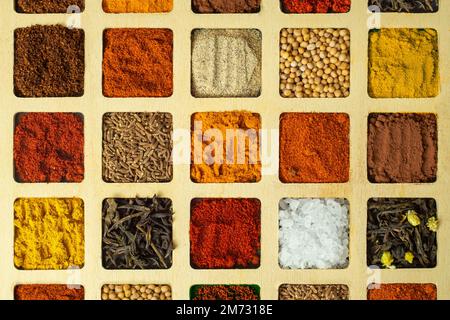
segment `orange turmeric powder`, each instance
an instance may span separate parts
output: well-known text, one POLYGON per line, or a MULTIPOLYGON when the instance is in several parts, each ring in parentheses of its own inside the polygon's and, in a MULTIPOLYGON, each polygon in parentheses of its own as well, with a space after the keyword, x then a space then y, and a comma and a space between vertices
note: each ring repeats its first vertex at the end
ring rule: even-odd
POLYGON ((259 137, 261 126, 260 115, 244 111, 236 111, 232 112, 215 112, 195 113, 192 117, 192 138, 191 154, 192 158, 191 171, 191 180, 197 183, 239 183, 258 182, 261 178, 260 144, 259 137))
POLYGON ((168 12, 172 11, 173 5, 173 0, 103 0, 103 10, 108 13, 147 13, 168 12))

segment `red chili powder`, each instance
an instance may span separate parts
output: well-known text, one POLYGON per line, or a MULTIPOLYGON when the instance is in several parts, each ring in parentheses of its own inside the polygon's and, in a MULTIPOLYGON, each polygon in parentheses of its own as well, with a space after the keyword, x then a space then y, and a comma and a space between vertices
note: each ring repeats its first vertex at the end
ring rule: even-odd
POLYGON ((334 113, 283 113, 280 119, 280 180, 284 183, 344 183, 349 180, 350 154, 350 144, 349 140, 350 126, 350 120, 348 114, 334 113))
POLYGON ((192 293, 192 300, 259 300, 260 298, 256 288, 254 286, 244 285, 201 285, 193 288, 192 293))
POLYGON ((83 120, 80 115, 72 113, 28 113, 24 114, 19 114, 16 118, 16 125, 14 135, 14 156, 15 176, 17 181, 30 183, 43 182, 81 182, 84 177, 84 141, 83 120))
POLYGON ((351 4, 351 0, 282 0, 282 8, 285 13, 345 13, 349 11, 351 4))
POLYGON ((200 269, 220 269, 243 268, 257 268, 260 263, 260 252, 261 206, 260 201, 256 199, 194 199, 191 204, 191 224, 190 229, 191 251, 191 263, 192 267, 200 269))
POLYGON ((368 300, 437 300, 437 287, 433 284, 383 284, 377 289, 369 289, 367 295, 368 300))
POLYGON ((34 285, 20 285, 16 286, 14 292, 15 300, 84 300, 84 289, 81 285, 79 288, 70 288, 66 285, 48 285, 36 284, 34 285))

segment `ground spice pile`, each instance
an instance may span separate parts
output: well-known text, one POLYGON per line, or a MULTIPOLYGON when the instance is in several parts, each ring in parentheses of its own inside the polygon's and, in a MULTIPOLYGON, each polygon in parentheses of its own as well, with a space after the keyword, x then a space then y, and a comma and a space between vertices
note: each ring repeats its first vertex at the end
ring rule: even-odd
POLYGON ((382 12, 397 12, 418 13, 437 12, 439 7, 439 0, 369 0, 368 3, 369 7, 372 6, 376 6, 382 12))
POLYGON ((261 204, 259 200, 255 199, 194 199, 191 204, 190 246, 191 260, 191 267, 198 269, 218 269, 247 268, 257 268, 260 264, 260 243, 261 221, 261 204))
POLYGON ((103 178, 105 182, 120 183, 133 183, 168 182, 172 180, 173 172, 171 157, 173 145, 172 140, 172 116, 167 113, 106 113, 103 118, 103 178))
POLYGON ((199 13, 255 13, 260 11, 261 0, 248 0, 244 1, 240 0, 192 0, 192 8, 194 12, 199 13))
POLYGON ((344 114, 310 113, 286 113, 281 115, 280 124, 280 180, 285 183, 343 183, 349 181, 349 131, 350 123, 348 115, 344 114))
POLYGON ((68 113, 26 113, 16 115, 16 125, 14 133, 14 157, 15 179, 19 182, 35 183, 40 182, 81 182, 84 177, 84 133, 82 116, 78 114, 68 113))
POLYGON ((344 285, 304 285, 282 284, 279 289, 279 300, 349 300, 349 290, 348 286, 344 285))
POLYGON ((440 90, 439 59, 438 46, 438 35, 436 30, 432 29, 411 29, 402 28, 398 29, 391 29, 371 30, 369 36, 369 95, 373 98, 421 98, 434 97, 438 95, 440 90))
POLYGON ((103 262, 103 267, 107 269, 167 269, 171 267, 173 246, 172 237, 172 225, 173 217, 172 200, 165 198, 160 198, 156 196, 152 198, 136 198, 132 199, 118 198, 110 198, 104 200, 102 213, 103 217, 103 238, 102 242, 103 254, 102 258, 103 262))
POLYGON ((102 300, 172 300, 172 296, 171 287, 167 285, 157 285, 153 284, 143 285, 130 285, 132 284, 118 285, 111 284, 102 286, 102 300))
POLYGON ((242 111, 235 111, 233 112, 215 112, 195 113, 192 117, 192 154, 191 177, 192 181, 199 183, 237 183, 258 182, 261 178, 260 144, 259 137, 261 126, 261 119, 259 114, 242 111))
POLYGON ((280 201, 279 220, 279 266, 286 269, 330 269, 343 268, 347 267, 349 258, 349 218, 348 201, 341 199, 301 199, 287 198, 280 201))
POLYGON ((63 269, 67 269, 71 267, 82 267, 84 264, 84 205, 82 200, 77 198, 66 199, 58 198, 22 198, 15 201, 14 206, 14 224, 15 228, 14 259, 15 266, 19 269, 30 270, 44 269, 48 270, 63 269))
POLYGON ((367 266, 375 265, 384 268, 432 268, 436 266, 437 260, 437 231, 439 223, 437 217, 436 201, 433 199, 423 199, 407 198, 403 199, 391 198, 369 199, 368 206, 367 241, 367 266))
POLYGON ((84 59, 84 31, 79 29, 70 29, 59 25, 49 26, 44 26, 37 25, 30 27, 15 29, 14 88, 16 96, 23 97, 75 97, 82 96, 84 92, 84 74, 85 70, 84 59))
POLYGON ((261 70, 262 66, 261 61, 262 51, 261 42, 262 36, 260 31, 256 29, 197 29, 192 32, 192 69, 191 92, 194 97, 204 98, 213 97, 256 97, 260 95, 261 89, 261 70))
POLYGON ((229 300, 260 300, 259 290, 259 286, 249 285, 198 285, 191 288, 191 300, 220 300, 224 301, 229 300))
POLYGON ((168 97, 172 95, 173 91, 173 34, 171 30, 167 29, 142 29, 120 28, 118 29, 108 29, 104 31, 103 81, 103 94, 107 97, 168 97))
POLYGON ((282 10, 286 13, 345 13, 349 11, 351 4, 351 0, 281 0, 282 10))
POLYGON ((173 5, 173 0, 103 0, 103 10, 108 13, 153 13, 168 12, 172 11, 173 5))
POLYGON ((307 29, 309 28, 297 29, 288 28, 282 30, 280 34, 280 93, 282 97, 289 98, 338 98, 350 96, 350 34, 348 29, 307 29))
POLYGON ((85 0, 15 0, 16 7, 16 11, 20 13, 67 13, 69 9, 74 7, 72 6, 77 6, 81 11, 84 11, 85 4, 85 0))
POLYGON ((437 139, 437 122, 436 115, 432 114, 371 114, 369 117, 368 142, 368 177, 371 182, 378 183, 428 183, 436 181, 437 173, 437 154, 438 150, 437 139))
POLYGON ((50 285, 36 284, 34 285, 17 285, 14 290, 14 296, 15 300, 78 300, 84 300, 84 288, 81 286, 76 286, 70 287, 66 285, 50 285))
POLYGON ((437 300, 437 287, 433 284, 382 284, 380 285, 373 285, 376 287, 368 290, 367 296, 368 300, 437 300))

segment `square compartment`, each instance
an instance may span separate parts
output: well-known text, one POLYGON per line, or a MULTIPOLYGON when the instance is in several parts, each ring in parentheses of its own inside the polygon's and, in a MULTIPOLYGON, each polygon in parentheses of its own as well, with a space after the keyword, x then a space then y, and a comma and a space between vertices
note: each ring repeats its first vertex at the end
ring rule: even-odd
POLYGON ((402 283, 398 284, 394 283, 388 284, 373 284, 369 286, 367 293, 367 300, 415 300, 437 300, 437 289, 436 285, 432 284, 424 284, 402 283))
POLYGON ((252 183, 261 181, 260 137, 261 125, 261 118, 259 114, 245 111, 233 111, 231 112, 203 112, 193 114, 191 118, 192 135, 191 156, 191 181, 198 183, 252 183))
POLYGON ((348 114, 338 113, 283 113, 280 118, 280 180, 284 183, 344 183, 349 181, 350 169, 350 143, 349 139, 350 129, 350 120, 348 114))
POLYGON ((84 287, 80 285, 51 284, 22 284, 20 285, 16 285, 14 289, 14 300, 39 300, 41 301, 46 300, 52 301, 71 300, 84 300, 85 294, 84 287))
POLYGON ((383 28, 379 30, 370 30, 369 36, 368 95, 373 98, 426 98, 435 97, 439 94, 440 88, 439 61, 438 34, 436 30, 432 29, 383 28))
POLYGON ((37 0, 15 0, 15 6, 16 12, 21 13, 33 14, 54 13, 76 13, 83 12, 85 8, 85 0, 37 0))
POLYGON ((375 13, 380 12, 405 13, 431 13, 439 11, 439 0, 426 0, 404 1, 405 2, 394 0, 368 0, 368 7, 370 11, 375 13))
POLYGON ((171 157, 173 146, 172 136, 173 132, 173 122, 171 114, 167 113, 108 113, 103 116, 103 181, 111 183, 158 183, 170 182, 173 177, 173 166, 171 157))
POLYGON ((15 117, 14 142, 14 177, 17 182, 24 183, 51 183, 70 182, 79 183, 83 181, 84 177, 84 124, 83 115, 76 113, 18 113, 15 117))
POLYGON ((84 201, 78 198, 19 198, 14 203, 14 264, 17 269, 24 270, 47 270, 78 269, 83 267, 85 258, 84 227, 84 201))
POLYGON ((196 29, 192 31, 191 92, 194 97, 203 98, 246 97, 257 97, 261 94, 262 44, 262 35, 260 31, 256 29, 196 29))
POLYGON ((281 9, 284 13, 293 14, 302 14, 317 13, 321 14, 340 13, 346 13, 350 11, 351 5, 351 0, 326 0, 328 1, 320 0, 280 0, 281 9))
POLYGON ((14 92, 17 97, 37 98, 38 97, 79 97, 83 95, 84 91, 84 80, 85 68, 84 31, 80 29, 70 29, 60 25, 34 25, 34 26, 16 29, 14 33, 15 40, 14 69, 14 92))
POLYGON ((350 96, 350 33, 348 29, 338 29, 330 28, 326 29, 292 28, 281 29, 280 36, 280 95, 285 98, 344 98, 350 96))
POLYGON ((190 290, 190 300, 204 300, 239 301, 260 300, 260 287, 256 285, 193 285, 190 290))
POLYGON ((431 183, 436 181, 437 177, 438 153, 438 138, 437 119, 435 114, 417 113, 386 113, 382 114, 375 113, 369 115, 368 123, 367 164, 369 181, 373 183, 431 183))
POLYGON ((368 201, 367 240, 367 265, 382 268, 396 269, 403 268, 432 268, 436 266, 437 262, 437 235, 436 231, 438 226, 436 201, 434 199, 422 198, 373 198, 368 201))
POLYGON ((279 287, 279 300, 349 300, 349 289, 347 285, 337 285, 331 284, 327 285, 299 284, 284 284, 279 287))
POLYGON ((284 269, 342 269, 347 267, 349 263, 349 202, 345 199, 307 199, 284 198, 279 202, 279 266, 284 269))
POLYGON ((102 254, 103 268, 111 270, 124 269, 128 270, 145 269, 169 269, 172 265, 173 242, 172 233, 173 215, 172 200, 155 196, 151 198, 111 198, 103 200, 102 215, 102 228, 103 232, 102 243, 102 254))
POLYGON ((260 12, 261 0, 252 0, 248 1, 236 0, 191 0, 192 8, 193 12, 197 13, 206 14, 221 14, 226 13, 230 14, 241 13, 256 13, 260 12))
POLYGON ((102 292, 101 299, 104 300, 166 300, 172 300, 172 288, 168 285, 144 284, 137 285, 129 284, 106 284, 102 286, 102 292))
POLYGON ((103 73, 103 95, 106 97, 123 98, 132 97, 170 97, 173 93, 173 32, 169 29, 131 28, 114 28, 104 30, 103 73))
POLYGON ((103 0, 102 4, 103 6, 103 11, 107 13, 164 13, 172 11, 173 7, 173 0, 103 0))
POLYGON ((260 265, 260 249, 261 245, 260 241, 261 227, 261 202, 257 199, 207 198, 209 199, 195 199, 191 201, 190 240, 190 256, 191 266, 196 269, 257 269, 260 265))

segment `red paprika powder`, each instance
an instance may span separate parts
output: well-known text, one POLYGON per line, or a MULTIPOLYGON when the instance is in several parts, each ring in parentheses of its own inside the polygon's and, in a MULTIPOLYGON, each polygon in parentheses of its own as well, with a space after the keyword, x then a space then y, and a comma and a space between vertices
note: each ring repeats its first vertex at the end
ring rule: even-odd
POLYGON ((351 4, 351 0, 282 0, 282 8, 285 13, 345 13, 349 11, 351 4))
POLYGON ((377 288, 369 289, 367 295, 368 300, 437 300, 437 290, 435 284, 382 284, 377 288))
POLYGON ((190 228, 191 254, 191 263, 192 267, 200 269, 220 269, 243 268, 257 268, 260 263, 260 236, 261 224, 260 217, 261 205, 259 200, 255 199, 194 199, 191 204, 191 224, 190 228))
POLYGON ((18 182, 34 183, 39 182, 82 182, 84 175, 84 137, 82 116, 74 113, 26 113, 16 115, 16 125, 14 135, 14 155, 15 177, 18 182))
POLYGON ((191 299, 194 300, 259 300, 259 287, 255 286, 245 285, 201 285, 199 286, 194 286, 191 290, 191 299))
POLYGON ((280 180, 284 183, 344 183, 349 180, 350 168, 350 143, 349 139, 350 129, 350 120, 348 114, 336 113, 283 113, 280 118, 280 180))
POLYGON ((15 287, 14 294, 15 300, 84 300, 84 289, 81 285, 77 288, 73 287, 74 288, 69 287, 66 285, 54 285, 36 284, 31 285, 19 285, 15 287))

